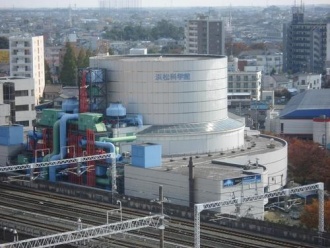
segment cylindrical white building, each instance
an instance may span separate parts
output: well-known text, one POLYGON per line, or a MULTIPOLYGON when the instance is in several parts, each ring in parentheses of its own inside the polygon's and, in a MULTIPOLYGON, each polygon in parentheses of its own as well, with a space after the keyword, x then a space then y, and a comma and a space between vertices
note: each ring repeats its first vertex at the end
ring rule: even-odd
POLYGON ((142 56, 114 56, 94 57, 90 59, 90 66, 107 69, 108 89, 108 100, 112 102, 119 101, 126 107, 129 114, 142 114, 144 123, 152 126, 137 134, 138 140, 142 142, 155 142, 161 144, 163 155, 216 151, 227 150, 244 146, 244 123, 228 118, 227 111, 227 58, 223 56, 196 55, 180 56, 173 56, 146 55, 142 56))

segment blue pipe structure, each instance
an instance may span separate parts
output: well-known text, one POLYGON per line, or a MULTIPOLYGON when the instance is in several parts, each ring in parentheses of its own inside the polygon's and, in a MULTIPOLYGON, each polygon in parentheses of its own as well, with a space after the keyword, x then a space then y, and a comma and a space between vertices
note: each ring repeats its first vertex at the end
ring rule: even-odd
POLYGON ((35 131, 28 131, 28 137, 36 141, 42 139, 43 135, 42 137, 42 133, 35 131))
MULTIPOLYGON (((54 123, 53 128, 53 149, 52 153, 48 154, 45 157, 44 155, 43 162, 51 161, 50 160, 51 157, 59 152, 59 138, 60 120, 58 120, 54 123)), ((52 166, 48 168, 49 172, 49 176, 51 174, 55 174, 55 166, 52 166)), ((46 172, 47 172, 47 168, 44 168, 43 171, 46 172)))
POLYGON ((30 147, 30 143, 28 142, 26 147, 29 149, 35 150, 36 148, 36 144, 39 142, 37 141, 43 138, 43 134, 40 132, 38 132, 34 130, 30 130, 27 135, 29 139, 29 140, 33 140, 34 141, 33 143, 33 147, 30 147))
POLYGON ((60 125, 60 120, 58 120, 54 123, 53 128, 53 149, 52 153, 45 155, 43 161, 45 162, 50 161, 50 159, 51 157, 59 152, 59 139, 60 125))
MULTIPOLYGON (((95 141, 94 143, 96 147, 108 149, 108 153, 116 153, 116 149, 114 145, 112 143, 108 142, 95 141)), ((79 142, 82 147, 86 146, 87 142, 85 139, 83 139, 79 142)), ((109 163, 112 161, 108 161, 109 163)))
POLYGON ((79 115, 80 114, 65 114, 61 117, 60 122, 60 137, 59 152, 53 156, 51 157, 51 161, 58 160, 62 159, 61 155, 61 153, 63 157, 65 157, 67 153, 65 148, 63 153, 63 155, 61 149, 66 146, 67 140, 67 123, 69 120, 78 119, 79 115))
MULTIPOLYGON (((69 120, 78 119, 79 115, 77 114, 64 114, 59 121, 60 123, 59 133, 60 141, 58 147, 57 153, 54 152, 55 150, 54 148, 54 150, 51 156, 50 161, 53 161, 62 159, 61 156, 65 157, 67 153, 65 148, 63 153, 63 155, 61 149, 66 146, 67 136, 67 123, 69 120)), ((53 182, 56 182, 56 166, 52 166, 49 170, 49 180, 53 182)), ((53 138, 55 139, 55 133, 53 138)))

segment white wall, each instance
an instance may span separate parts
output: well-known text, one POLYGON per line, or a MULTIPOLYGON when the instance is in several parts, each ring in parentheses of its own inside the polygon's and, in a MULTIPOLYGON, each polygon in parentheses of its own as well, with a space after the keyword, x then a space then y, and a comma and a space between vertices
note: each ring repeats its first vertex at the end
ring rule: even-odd
POLYGON ((162 171, 150 169, 146 169, 132 166, 125 166, 125 195, 127 195, 149 199, 151 200, 159 198, 159 185, 163 185, 163 194, 171 203, 185 206, 189 206, 189 183, 188 176, 186 176, 179 174, 165 171, 165 167, 162 171))
POLYGON ((329 119, 323 120, 320 118, 316 118, 313 122, 313 127, 312 131, 313 135, 313 141, 318 143, 322 145, 326 142, 327 144, 330 143, 330 121, 329 119), (326 135, 326 140, 325 138, 326 135))
POLYGON ((268 174, 268 178, 262 178, 269 187, 269 191, 271 191, 279 189, 286 184, 287 178, 287 144, 285 141, 285 145, 281 147, 277 147, 272 149, 270 148, 265 152, 261 152, 257 154, 251 154, 239 156, 236 156, 232 158, 226 158, 220 161, 232 163, 242 164, 246 164, 249 160, 253 162, 257 159, 259 164, 265 166, 267 170, 268 174))
POLYGON ((297 120, 291 119, 280 119, 280 127, 283 123, 283 134, 287 134, 291 135, 296 134, 312 134, 313 126, 313 120, 309 119, 301 119, 297 120))
POLYGON ((157 125, 168 125, 181 123, 204 122, 209 122, 216 121, 227 118, 227 61, 226 57, 200 57, 196 56, 170 57, 155 57, 145 56, 130 57, 111 56, 99 58, 91 58, 90 65, 108 69, 107 73, 110 83, 108 87, 108 98, 112 101, 121 101, 127 110, 127 113, 137 114, 143 114, 144 124, 157 125))
POLYGON ((9 125, 10 123, 9 124, 10 118, 9 120, 10 114, 10 105, 8 104, 0 104, 0 125, 9 125))
POLYGON ((178 134, 170 135, 162 135, 138 136, 138 142, 142 143, 146 142, 159 143, 162 147, 162 154, 165 155, 186 154, 197 153, 201 153, 226 151, 234 149, 238 149, 244 145, 244 125, 243 123, 239 129, 230 130, 219 133, 212 132, 208 133, 185 134, 183 135, 178 134))

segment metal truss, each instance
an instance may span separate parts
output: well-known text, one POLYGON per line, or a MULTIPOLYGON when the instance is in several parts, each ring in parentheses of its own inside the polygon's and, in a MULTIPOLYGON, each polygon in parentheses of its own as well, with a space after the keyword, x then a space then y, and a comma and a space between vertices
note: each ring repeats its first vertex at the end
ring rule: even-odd
POLYGON ((205 203, 195 204, 194 207, 194 248, 200 248, 200 213, 204 210, 219 208, 219 207, 235 205, 250 202, 271 198, 284 196, 288 196, 299 193, 303 192, 314 191, 318 191, 319 205, 319 221, 318 230, 320 234, 324 232, 324 183, 318 183, 314 184, 306 185, 293 188, 280 190, 259 195, 256 195, 237 198, 232 199, 223 201, 217 201, 205 203))
POLYGON ((0 246, 2 248, 26 248, 31 247, 35 248, 40 247, 53 247, 59 245, 86 240, 94 238, 102 237, 107 236, 114 234, 135 230, 148 227, 159 228, 161 220, 164 218, 162 215, 154 215, 152 216, 144 217, 125 221, 121 222, 103 225, 101 226, 91 227, 75 231, 68 232, 57 234, 36 238, 30 239, 14 242, 4 244, 0 246))
POLYGON ((72 158, 59 160, 44 162, 31 163, 22 165, 4 166, 0 167, 0 173, 3 172, 9 172, 13 171, 31 169, 42 168, 46 167, 62 165, 67 164, 81 163, 90 161, 107 159, 110 158, 115 158, 115 154, 113 153, 104 153, 104 154, 88 156, 72 158))

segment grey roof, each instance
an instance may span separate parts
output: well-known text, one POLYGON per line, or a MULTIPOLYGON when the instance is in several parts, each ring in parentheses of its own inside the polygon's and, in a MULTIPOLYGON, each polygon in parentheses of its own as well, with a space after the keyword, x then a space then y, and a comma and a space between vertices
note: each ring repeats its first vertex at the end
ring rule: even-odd
POLYGON ((330 113, 330 89, 316 89, 312 90, 307 90, 292 97, 280 114, 280 117, 292 117, 296 118, 301 117, 301 118, 306 117, 316 117, 322 114, 329 116, 328 113, 330 113))
POLYGON ((241 128, 245 124, 241 122, 230 118, 226 118, 228 119, 220 120, 215 122, 193 123, 178 124, 168 125, 155 125, 148 128, 138 133, 139 136, 144 135, 175 135, 203 133, 212 133, 223 132, 234 129, 241 128))
POLYGON ((279 82, 289 82, 290 80, 286 77, 283 75, 274 75, 272 76, 274 80, 278 83, 279 82))
POLYGON ((57 93, 59 94, 62 88, 62 85, 46 84, 45 87, 44 92, 45 94, 50 93, 57 93))

